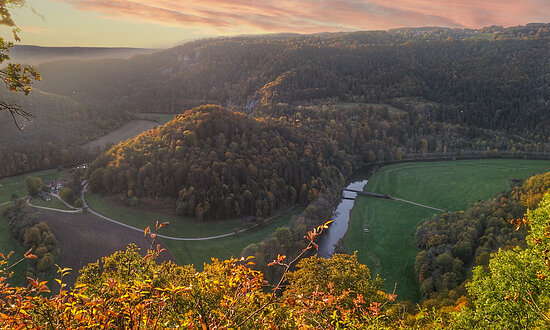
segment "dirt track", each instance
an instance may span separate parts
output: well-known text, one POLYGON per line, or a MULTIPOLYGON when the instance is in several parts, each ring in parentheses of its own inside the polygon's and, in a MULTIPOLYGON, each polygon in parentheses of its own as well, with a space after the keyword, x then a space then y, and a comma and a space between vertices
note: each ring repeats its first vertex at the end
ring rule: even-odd
MULTIPOLYGON (((134 243, 145 251, 150 245, 145 239, 143 234, 121 226, 108 222, 88 213, 78 214, 68 214, 44 210, 40 210, 40 219, 46 222, 56 237, 61 252, 58 261, 60 268, 69 267, 73 269, 69 277, 67 277, 65 282, 72 286, 77 278, 79 269, 88 264, 96 261, 102 257, 109 255, 118 250, 124 250, 128 244, 134 243)), ((167 251, 161 254, 160 260, 171 260, 175 261, 174 257, 167 251)))

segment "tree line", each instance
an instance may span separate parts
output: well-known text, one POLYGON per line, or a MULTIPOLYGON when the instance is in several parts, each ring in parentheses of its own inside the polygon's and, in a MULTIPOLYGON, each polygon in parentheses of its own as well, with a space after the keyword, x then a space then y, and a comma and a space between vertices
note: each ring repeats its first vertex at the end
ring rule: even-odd
POLYGON ((3 216, 7 219, 10 231, 14 238, 18 240, 22 245, 30 250, 37 257, 32 261, 32 266, 27 269, 26 276, 33 278, 40 274, 49 274, 54 267, 59 251, 56 238, 45 222, 39 220, 38 214, 30 208, 23 199, 14 200, 14 205, 8 208, 3 212, 3 216))
POLYGON ((544 193, 550 188, 550 172, 547 173, 533 176, 521 184, 506 192, 500 193, 492 199, 475 203, 465 211, 441 214, 423 222, 417 229, 415 237, 415 244, 421 250, 418 254, 415 263, 415 270, 426 304, 438 305, 451 304, 465 293, 464 281, 471 277, 471 267, 478 266, 488 267, 491 254, 501 249, 508 250, 518 247, 525 248, 527 243, 525 239, 527 232, 526 228, 518 226, 509 220, 521 219, 527 210, 536 208, 540 202, 544 193))

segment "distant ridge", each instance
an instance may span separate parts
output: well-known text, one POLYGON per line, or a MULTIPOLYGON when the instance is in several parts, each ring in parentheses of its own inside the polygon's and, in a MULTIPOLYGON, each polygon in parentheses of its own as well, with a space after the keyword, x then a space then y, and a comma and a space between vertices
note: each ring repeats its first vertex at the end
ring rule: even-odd
POLYGON ((137 48, 111 47, 45 47, 29 45, 15 45, 10 52, 10 58, 14 61, 32 64, 36 64, 41 62, 63 58, 91 59, 104 58, 127 58, 139 54, 151 54, 159 49, 137 48))

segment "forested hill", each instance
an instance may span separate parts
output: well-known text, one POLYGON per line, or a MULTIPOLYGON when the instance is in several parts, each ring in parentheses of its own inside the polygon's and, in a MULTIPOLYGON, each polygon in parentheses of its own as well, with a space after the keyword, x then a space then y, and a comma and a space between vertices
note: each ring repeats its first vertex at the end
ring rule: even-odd
POLYGON ((313 134, 307 137, 305 132, 288 125, 280 125, 275 121, 254 119, 243 114, 234 113, 215 106, 203 106, 184 113, 165 125, 145 133, 113 147, 91 164, 89 182, 91 189, 96 192, 123 193, 129 204, 148 203, 158 206, 176 199, 177 212, 184 215, 211 218, 232 218, 244 215, 267 216, 275 210, 299 202, 312 202, 325 188, 325 183, 338 178, 344 162, 331 143, 313 134))
POLYGON ((323 34, 302 36, 298 35, 239 37, 200 40, 149 55, 140 55, 128 60, 62 61, 46 63, 39 67, 45 81, 38 86, 44 90, 77 98, 82 101, 119 106, 126 110, 142 112, 178 112, 182 109, 209 103, 250 111, 268 110, 275 104, 334 101, 348 101, 374 103, 388 103, 423 115, 434 121, 444 121, 478 127, 496 129, 543 139, 549 134, 550 126, 547 108, 550 97, 550 64, 546 56, 550 50, 550 24, 534 24, 511 28, 492 27, 476 30, 434 28, 400 29, 384 31, 323 34))
POLYGON ((279 118, 257 117, 231 111, 212 104, 187 111, 164 125, 114 146, 93 161, 88 172, 90 187, 95 192, 117 194, 130 205, 169 206, 176 208, 180 214, 209 218, 231 218, 249 215, 264 217, 276 210, 299 203, 307 204, 313 201, 328 187, 341 184, 343 179, 360 166, 371 162, 400 159, 410 154, 437 153, 477 150, 520 150, 531 147, 522 140, 486 130, 472 130, 461 126, 429 122, 420 116, 412 116, 406 113, 390 113, 386 107, 364 107, 344 108, 308 107, 298 111, 294 109, 281 110, 279 118))

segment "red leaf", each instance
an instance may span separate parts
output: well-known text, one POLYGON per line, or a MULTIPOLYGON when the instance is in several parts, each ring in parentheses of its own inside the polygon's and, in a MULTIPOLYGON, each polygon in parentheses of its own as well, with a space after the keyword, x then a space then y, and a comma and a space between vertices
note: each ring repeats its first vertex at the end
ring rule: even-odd
POLYGON ((39 258, 35 255, 30 253, 32 250, 32 248, 30 249, 26 252, 25 251, 24 258, 30 259, 34 259, 39 258))

